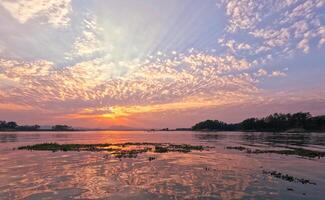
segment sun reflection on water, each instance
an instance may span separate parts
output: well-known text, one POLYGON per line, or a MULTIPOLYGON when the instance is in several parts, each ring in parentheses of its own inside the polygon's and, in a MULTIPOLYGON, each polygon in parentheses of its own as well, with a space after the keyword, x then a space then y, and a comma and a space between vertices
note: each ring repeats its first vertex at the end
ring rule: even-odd
MULTIPOLYGON (((99 142, 120 143, 127 141, 167 142, 172 140, 176 143, 204 144, 215 147, 205 151, 193 151, 189 153, 172 152, 159 154, 152 152, 140 154, 135 158, 126 158, 118 159, 105 152, 60 152, 12 151, 11 147, 36 142, 28 141, 28 134, 17 134, 17 141, 10 144, 4 140, 0 149, 0 199, 128 199, 256 199, 260 198, 269 199, 283 197, 282 195, 290 195, 289 191, 278 189, 281 185, 286 188, 285 183, 262 174, 262 168, 271 169, 276 167, 281 170, 290 169, 290 173, 304 177, 308 174, 317 182, 317 186, 301 186, 290 183, 290 187, 300 188, 301 191, 313 191, 325 184, 321 174, 321 166, 325 162, 321 160, 304 160, 300 158, 289 157, 291 163, 295 163, 295 166, 287 166, 284 159, 276 155, 267 155, 263 157, 259 155, 247 155, 225 149, 224 146, 234 142, 238 144, 248 141, 244 136, 229 133, 231 137, 226 135, 214 136, 209 132, 207 137, 202 134, 198 137, 191 133, 157 133, 133 132, 113 133, 107 132, 103 133, 86 133, 62 134, 68 137, 59 137, 49 134, 39 135, 39 141, 63 141, 67 143, 95 143, 99 142), (313 171, 302 171, 306 174, 300 174, 298 170, 303 170, 298 166, 313 167, 313 171), (154 157, 152 161, 147 158, 154 157)), ((308 196, 319 200, 323 191, 319 190, 308 196)), ((36 137, 31 134, 29 136, 36 137)))

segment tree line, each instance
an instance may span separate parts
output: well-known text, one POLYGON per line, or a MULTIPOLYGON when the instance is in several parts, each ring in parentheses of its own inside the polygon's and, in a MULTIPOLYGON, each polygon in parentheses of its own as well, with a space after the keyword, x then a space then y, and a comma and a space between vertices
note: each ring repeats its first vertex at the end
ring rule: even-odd
POLYGON ((192 130, 197 130, 220 131, 262 131, 269 132, 300 131, 306 131, 325 132, 325 115, 317 116, 313 116, 307 112, 297 112, 299 113, 289 114, 291 113, 286 114, 278 113, 272 114, 266 117, 260 118, 250 118, 246 119, 239 123, 230 124, 217 120, 208 120, 200 122, 196 124, 192 127, 192 130))
POLYGON ((0 131, 41 131, 39 130, 46 131, 70 131, 75 130, 71 127, 66 125, 55 125, 48 129, 40 129, 42 128, 38 125, 19 125, 15 122, 12 121, 8 122, 4 121, 0 121, 0 131))

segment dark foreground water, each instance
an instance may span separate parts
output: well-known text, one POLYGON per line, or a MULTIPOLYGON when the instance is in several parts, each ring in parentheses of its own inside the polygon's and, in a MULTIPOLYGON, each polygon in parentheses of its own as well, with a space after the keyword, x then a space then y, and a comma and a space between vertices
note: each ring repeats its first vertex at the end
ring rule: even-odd
POLYGON ((325 152, 325 134, 285 134, 228 132, 210 133, 188 132, 81 132, 59 133, 0 133, 0 200, 25 199, 167 199, 301 199, 325 199, 325 157, 310 156, 303 154, 299 154, 301 148, 319 152, 325 152), (162 153, 147 152, 139 155, 135 158, 126 158, 118 159, 106 152, 60 152, 13 150, 13 148, 29 144, 35 144, 44 142, 71 143, 109 143, 144 142, 201 145, 213 147, 203 151, 193 151, 189 153, 174 152, 162 153), (290 150, 299 148, 298 154, 292 153, 288 155, 276 152, 280 150, 290 150), (276 150, 272 153, 254 153, 257 148, 259 152, 276 150), (149 161, 148 157, 154 157, 154 160, 149 161))

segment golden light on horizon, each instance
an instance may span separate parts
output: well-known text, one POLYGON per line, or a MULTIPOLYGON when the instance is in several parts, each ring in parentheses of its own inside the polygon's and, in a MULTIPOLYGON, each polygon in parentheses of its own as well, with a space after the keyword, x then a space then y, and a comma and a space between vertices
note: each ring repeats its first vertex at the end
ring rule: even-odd
MULTIPOLYGON (((112 119, 116 119, 130 116, 138 114, 151 113, 155 113, 173 111, 179 111, 191 109, 196 109, 214 107, 228 105, 233 105, 239 102, 232 99, 227 99, 227 97, 223 98, 217 96, 216 99, 195 98, 187 100, 183 100, 182 102, 178 102, 163 104, 148 105, 138 106, 116 106, 108 108, 109 112, 99 116, 106 118, 112 119)), ((248 96, 237 96, 243 101, 248 98, 248 96)))
POLYGON ((58 119, 65 119, 73 125, 83 124, 83 119, 101 120, 109 122, 141 115, 150 118, 158 116, 160 112, 178 113, 196 109, 206 108, 217 111, 230 105, 248 105, 256 110, 255 99, 262 99, 259 104, 268 101, 274 108, 286 98, 287 109, 295 104, 295 111, 305 105, 308 109, 313 108, 315 112, 322 112, 313 105, 324 101, 323 84, 322 62, 313 62, 306 72, 305 67, 307 60, 322 61, 321 53, 324 49, 325 33, 321 12, 325 4, 321 0, 305 1, 281 1, 281 5, 270 8, 268 0, 257 7, 262 10, 255 10, 255 3, 239 2, 232 0, 221 1, 217 4, 213 1, 196 2, 166 1, 153 2, 149 1, 96 1, 74 2, 70 0, 59 1, 31 0, 0 0, 1 13, 0 21, 11 26, 0 26, 0 114, 6 118, 8 110, 12 111, 11 118, 24 123, 34 123, 39 121, 45 124, 51 124, 58 119), (297 9, 307 5, 309 9, 297 9), (298 16, 308 16, 305 20, 298 16))

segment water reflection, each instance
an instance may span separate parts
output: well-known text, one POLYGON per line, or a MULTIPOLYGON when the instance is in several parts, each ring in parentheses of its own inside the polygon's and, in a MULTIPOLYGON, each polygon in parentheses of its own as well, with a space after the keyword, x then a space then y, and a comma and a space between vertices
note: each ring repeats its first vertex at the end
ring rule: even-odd
POLYGON ((141 157, 135 160, 129 159, 118 160, 113 158, 109 159, 105 159, 101 156, 95 154, 87 153, 68 154, 64 153, 37 153, 33 152, 33 157, 27 160, 22 160, 12 163, 16 166, 6 171, 7 180, 10 185, 1 187, 2 197, 20 199, 24 198, 28 199, 49 198, 61 198, 66 197, 63 192, 68 192, 76 198, 91 199, 114 197, 116 198, 123 194, 126 197, 137 199, 143 199, 148 195, 156 198, 191 199, 195 199, 199 197, 229 199, 242 199, 245 195, 244 191, 253 183, 250 171, 240 169, 243 164, 254 167, 255 163, 244 159, 241 155, 236 155, 232 157, 222 154, 218 154, 210 153, 206 155, 201 153, 181 155, 177 153, 162 154, 153 162, 149 162, 146 156, 141 157), (72 194, 70 190, 65 190, 73 186, 74 190, 72 194), (25 174, 21 177, 18 177, 14 174, 25 174))
POLYGON ((62 134, 42 133, 41 135, 18 133, 3 138, 17 137, 14 139, 4 139, 3 147, 19 146, 44 142, 87 143, 102 143, 108 141, 129 142, 163 142, 197 144, 215 147, 207 151, 194 151, 190 153, 181 153, 173 152, 162 154, 156 154, 149 152, 140 155, 136 158, 119 159, 104 152, 45 152, 25 151, 1 150, 0 148, 0 199, 131 199, 284 199, 301 199, 305 198, 316 199, 321 199, 325 193, 322 189, 325 185, 325 176, 323 172, 324 159, 314 160, 304 160, 292 156, 284 159, 279 155, 263 155, 258 157, 235 151, 228 150, 223 147, 231 145, 239 145, 243 143, 270 146, 275 144, 288 145, 321 145, 320 140, 324 139, 323 135, 316 134, 296 135, 285 134, 278 137, 261 133, 194 133, 188 132, 172 133, 125 133, 119 135, 115 133, 75 133, 62 134), (295 183, 290 183, 264 175, 263 170, 275 170, 301 177, 307 178, 317 182, 317 185, 299 185, 295 183), (152 161, 147 160, 151 156, 157 157, 152 161), (287 187, 293 188, 295 191, 288 191, 287 187))
POLYGON ((238 141, 245 142, 252 145, 266 145, 271 146, 284 145, 305 146, 314 145, 325 146, 325 134, 319 133, 275 133, 247 132, 243 133, 229 132, 210 132, 204 133, 197 133, 193 135, 197 138, 202 141, 211 142, 226 140, 238 141))
POLYGON ((219 140, 224 139, 226 136, 224 134, 212 133, 198 133, 194 134, 195 137, 202 141, 215 142, 219 140))
POLYGON ((15 134, 9 134, 3 133, 1 134, 0 132, 0 143, 12 142, 16 142, 17 140, 17 135, 15 134))
POLYGON ((283 134, 275 133, 256 133, 254 134, 247 134, 243 135, 243 140, 244 140, 251 143, 262 143, 270 145, 275 145, 280 144, 291 145, 304 146, 317 141, 311 141, 311 134, 308 133, 304 134, 291 134, 281 133, 283 134))

